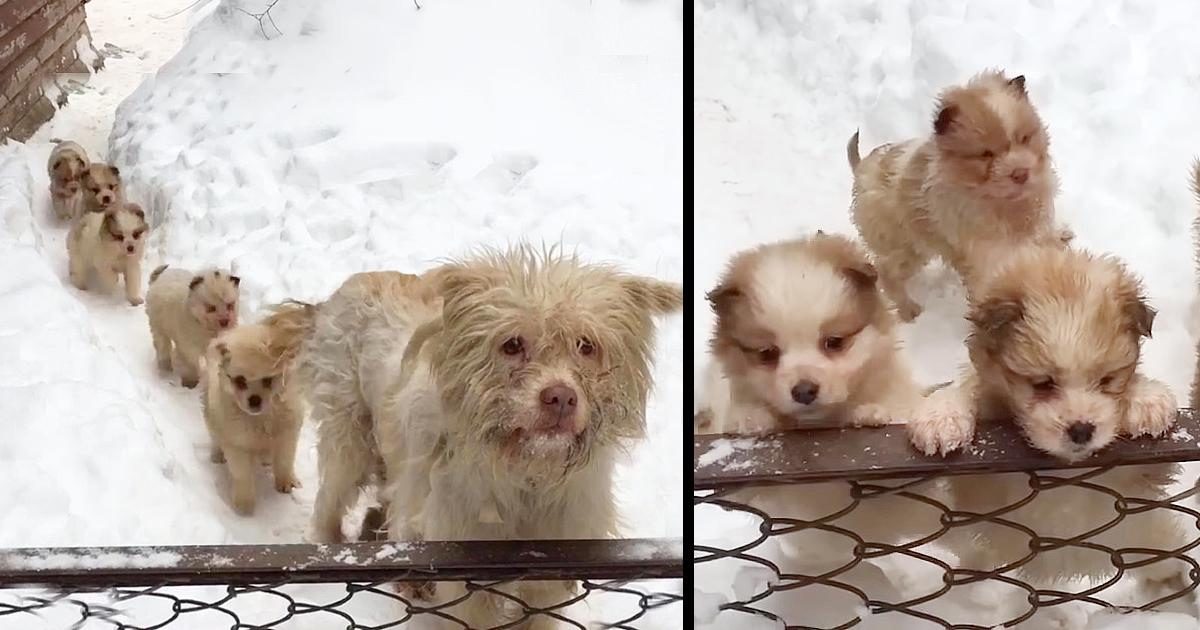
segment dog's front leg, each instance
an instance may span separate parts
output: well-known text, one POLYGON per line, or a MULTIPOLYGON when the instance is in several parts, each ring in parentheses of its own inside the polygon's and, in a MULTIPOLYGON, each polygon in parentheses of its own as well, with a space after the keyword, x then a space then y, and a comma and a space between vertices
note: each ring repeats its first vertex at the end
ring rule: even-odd
POLYGON ((934 392, 920 405, 915 415, 907 424, 910 440, 916 448, 927 455, 946 454, 966 446, 972 440, 976 422, 977 378, 972 372, 959 383, 934 392))
MULTIPOLYGON (((272 450, 273 458, 272 467, 276 491, 283 493, 290 493, 293 488, 300 487, 294 472, 294 463, 300 426, 298 422, 289 422, 277 436, 272 450)), ((290 408, 286 413, 290 413, 290 408)))
POLYGON ((1174 424, 1177 418, 1177 403, 1173 394, 1165 384, 1159 381, 1135 374, 1127 391, 1127 397, 1129 408, 1122 426, 1122 433, 1134 437, 1143 435, 1158 436, 1164 435, 1174 424))
POLYGON ((131 258, 126 261, 124 269, 125 294, 128 301, 132 306, 137 306, 143 303, 143 299, 141 296, 141 271, 140 260, 136 258, 131 258))
POLYGON ((225 448, 226 463, 231 476, 232 503, 236 512, 242 515, 249 515, 253 513, 256 503, 255 480, 255 474, 258 467, 255 453, 239 448, 225 448))

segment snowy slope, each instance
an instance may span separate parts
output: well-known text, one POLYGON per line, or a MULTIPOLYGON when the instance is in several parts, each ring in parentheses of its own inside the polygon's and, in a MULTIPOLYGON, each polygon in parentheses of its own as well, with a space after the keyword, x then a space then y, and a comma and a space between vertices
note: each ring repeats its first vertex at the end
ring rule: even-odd
MULTIPOLYGON (((1187 2, 1122 3, 1082 1, 1069 3, 920 0, 890 2, 757 0, 737 1, 700 0, 695 3, 695 233, 694 354, 701 358, 713 318, 704 298, 730 254, 756 243, 791 237, 819 228, 854 234, 848 215, 851 181, 843 147, 855 129, 862 128, 863 148, 926 133, 936 92, 990 66, 1025 74, 1030 94, 1050 129, 1052 151, 1063 186, 1057 209, 1078 235, 1078 245, 1120 255, 1142 276, 1159 316, 1143 356, 1146 373, 1169 383, 1184 400, 1192 377, 1194 274, 1188 225, 1197 212, 1188 190, 1189 163, 1200 151, 1200 124, 1196 123, 1195 104, 1200 101, 1200 43, 1190 25, 1200 18, 1200 6, 1187 2)), ((915 281, 914 296, 926 303, 926 313, 902 332, 919 378, 928 383, 950 380, 966 355, 962 346, 964 301, 957 280, 934 265, 915 281)), ((697 510, 697 538, 738 539, 745 526, 697 510)), ((705 360, 697 360, 694 380, 700 387, 705 360)), ((727 584, 697 585, 709 593, 729 588, 727 584)), ((900 620, 889 615, 874 620, 890 628, 900 620)))
MULTIPOLYGON (((243 278, 243 311, 250 320, 259 306, 288 297, 321 300, 351 273, 368 269, 423 270, 440 258, 464 254, 477 244, 560 243, 590 260, 677 282, 682 281, 682 132, 677 109, 682 81, 682 6, 677 2, 421 2, 362 1, 352 10, 333 0, 285 0, 271 12, 279 29, 264 37, 255 21, 235 8, 257 11, 262 4, 212 0, 167 21, 154 19, 182 7, 141 0, 108 0, 88 5, 97 47, 118 53, 29 144, 0 146, 0 354, 15 361, 0 362, 0 502, 0 546, 303 542, 317 483, 311 428, 302 435, 297 471, 303 485, 291 495, 276 494, 263 474, 256 517, 238 518, 228 506, 227 474, 207 461, 208 441, 196 394, 156 372, 144 311, 113 297, 76 291, 66 280, 65 227, 51 219, 44 167, 52 136, 80 140, 96 159, 112 158, 126 176, 131 198, 147 207, 153 235, 144 266, 232 264, 243 278)), ((682 317, 661 323, 647 440, 633 448, 617 473, 627 536, 679 536, 682 532, 682 317)), ((581 619, 628 615, 628 600, 590 596, 581 619)), ((250 597, 235 602, 244 623, 262 623, 281 612, 250 597)), ((356 607, 359 624, 394 620, 394 611, 368 601, 356 607)), ((678 604, 639 622, 640 627, 682 627, 678 604)), ((291 593, 308 601, 336 600, 341 587, 299 587, 291 593)), ((281 628, 326 628, 335 618, 311 614, 281 628)), ((210 628, 221 617, 191 615, 180 628, 210 628)), ((6 617, 0 627, 26 628, 29 621, 6 617)), ((223 591, 199 589, 195 597, 216 600, 223 591)), ((64 627, 51 616, 44 627, 64 627)))

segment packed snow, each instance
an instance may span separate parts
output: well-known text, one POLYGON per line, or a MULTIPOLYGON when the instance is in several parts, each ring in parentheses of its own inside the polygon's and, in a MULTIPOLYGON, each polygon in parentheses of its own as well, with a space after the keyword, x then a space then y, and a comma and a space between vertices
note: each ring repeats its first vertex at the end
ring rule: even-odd
MULTIPOLYGON (((1145 373, 1166 382, 1185 401, 1193 370, 1195 275, 1189 226, 1197 211, 1188 188, 1189 166, 1200 151, 1194 104, 1200 101, 1200 45, 1191 26, 1200 18, 1200 6, 1182 0, 1147 3, 1074 2, 1070 3, 934 0, 874 1, 698 0, 694 3, 695 83, 693 100, 695 232, 693 322, 694 384, 703 388, 706 345, 713 319, 705 299, 729 256, 745 247, 820 230, 855 234, 848 215, 852 179, 844 151, 849 135, 861 128, 863 149, 927 133, 936 92, 987 68, 1001 67, 1026 76, 1028 91, 1050 129, 1052 154, 1062 183, 1057 212, 1077 233, 1077 245, 1121 256, 1142 277, 1158 317, 1142 357, 1145 373)), ((925 314, 901 331, 919 379, 927 385, 950 380, 965 357, 964 295, 954 275, 934 264, 915 280, 914 296, 926 306, 925 314)), ((840 590, 812 587, 773 596, 762 607, 790 611, 789 624, 835 625, 853 617, 860 600, 840 590)), ((753 617, 731 610, 712 615, 712 607, 731 598, 738 562, 697 564, 697 591, 708 594, 703 608, 712 628, 749 627, 753 617)), ((696 542, 728 548, 754 540, 758 520, 704 506, 694 511, 696 542)), ((1186 596, 1167 615, 1092 616, 1092 628, 1195 628, 1179 620, 1180 611, 1195 616, 1195 604, 1186 596)), ((984 595, 956 589, 926 609, 961 623, 982 622, 984 595)), ((884 599, 897 598, 879 569, 863 564, 855 569, 855 579, 884 599)), ((856 627, 898 629, 939 627, 908 616, 882 613, 856 627)), ((1038 616, 1026 625, 1038 629, 1055 622, 1038 616)), ((1197 468, 1188 466, 1183 485, 1196 482, 1197 468)), ((926 576, 933 589, 941 582, 940 570, 926 576)), ((753 550, 774 558, 772 542, 753 550)), ((1070 613, 1077 622, 1095 607, 1070 613)))
MULTIPOLYGON (((255 517, 238 517, 228 505, 228 475, 210 462, 197 395, 157 372, 143 309, 129 306, 118 297, 78 292, 66 281, 65 228, 51 216, 45 169, 51 138, 75 139, 95 158, 119 165, 131 199, 145 206, 152 231, 143 267, 231 265, 241 277, 243 318, 281 299, 322 300, 351 273, 382 268, 418 272, 479 245, 503 246, 520 241, 561 245, 590 261, 612 263, 630 272, 683 282, 682 36, 685 26, 681 2, 421 1, 362 0, 352 7, 332 0, 285 0, 274 5, 266 34, 250 15, 268 3, 232 0, 185 1, 110 0, 87 5, 95 46, 106 58, 105 69, 84 82, 64 82, 71 102, 27 144, 0 145, 0 357, 0 414, 6 429, 0 444, 0 547, 276 543, 304 542, 317 482, 312 427, 302 434, 296 469, 303 486, 289 495, 276 494, 263 475, 255 517)), ((615 481, 627 537, 680 537, 683 529, 682 475, 683 321, 675 316, 660 323, 647 439, 632 447, 615 481)), ((581 620, 625 619, 637 609, 636 598, 598 593, 567 613, 581 620)), ((265 624, 287 612, 280 598, 249 595, 228 604, 246 624, 265 624)), ((362 625, 397 619, 389 599, 361 593, 345 608, 362 625)), ((676 603, 639 618, 638 628, 682 628, 684 610, 676 603)), ((288 595, 313 603, 345 597, 344 586, 293 586, 288 595)), ((67 627, 75 620, 50 611, 38 622, 0 615, 0 628, 67 627)), ((143 599, 124 606, 135 622, 162 621, 163 602, 143 599)), ((229 618, 215 612, 183 615, 171 628, 212 628, 229 618)), ((273 627, 326 628, 336 617, 310 613, 273 627)), ((223 586, 183 589, 196 600, 221 600, 223 586)), ((398 560, 405 550, 399 545, 379 552, 381 560, 398 560)), ((679 582, 643 584, 653 590, 682 592, 679 582)), ((112 605, 99 594, 87 601, 112 605)))

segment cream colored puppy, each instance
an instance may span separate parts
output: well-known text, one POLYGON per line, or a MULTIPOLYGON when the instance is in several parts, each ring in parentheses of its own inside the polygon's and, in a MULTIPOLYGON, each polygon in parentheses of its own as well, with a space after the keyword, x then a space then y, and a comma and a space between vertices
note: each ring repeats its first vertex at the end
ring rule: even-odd
POLYGON ((194 388, 199 381, 200 363, 212 338, 222 331, 237 325, 238 291, 240 278, 220 270, 208 270, 196 273, 183 269, 168 269, 165 264, 152 271, 146 298, 146 309, 158 364, 161 369, 168 372, 173 368, 180 376, 183 387, 194 388))
MULTIPOLYGON (((815 236, 760 246, 734 256, 717 288, 707 295, 718 318, 711 343, 715 369, 710 374, 707 397, 712 423, 696 432, 749 434, 820 426, 873 425, 909 419, 923 398, 902 355, 896 335, 896 316, 889 310, 876 283, 877 274, 863 250, 847 238, 818 232, 815 236)), ((868 500, 830 524, 851 530, 869 542, 896 544, 913 540, 940 530, 939 513, 913 500, 887 495, 868 500)), ((742 490, 734 497, 774 516, 818 521, 855 504, 847 483, 817 483, 742 490)), ((786 555, 807 574, 820 574, 851 562, 854 540, 824 531, 807 530, 778 538, 786 555)), ((908 491, 933 492, 932 486, 908 491)))
MULTIPOLYGON (((420 278, 395 273, 359 274, 349 279, 318 311, 315 333, 304 351, 304 373, 319 431, 320 487, 315 505, 314 530, 320 541, 342 541, 342 519, 380 456, 386 467, 389 534, 393 540, 482 540, 613 537, 618 527, 612 475, 620 449, 644 434, 656 316, 677 312, 683 303, 680 286, 580 262, 576 258, 519 247, 506 252, 488 252, 438 269, 420 278)), ((479 592, 451 612, 473 627, 488 627, 516 620, 522 615, 500 596, 479 592)), ((507 586, 533 607, 553 605, 571 598, 572 584, 523 582, 507 586)), ((449 599, 464 595, 462 584, 442 583, 436 589, 449 599)), ((550 617, 535 614, 531 627, 553 627, 550 617)))
POLYGON ((109 293, 115 288, 119 275, 124 277, 126 299, 134 306, 142 304, 141 289, 141 261, 148 228, 143 210, 136 204, 126 203, 102 212, 86 213, 73 223, 67 239, 70 279, 79 290, 88 290, 92 283, 93 274, 102 292, 109 293))
POLYGON ((898 308, 901 320, 912 321, 923 309, 907 293, 907 282, 934 257, 939 257, 956 270, 970 292, 973 271, 989 269, 1012 245, 1027 242, 1066 243, 1074 236, 1068 229, 1055 227, 1054 200, 1058 182, 1050 163, 1048 134, 1026 91, 1023 75, 1010 79, 1000 72, 984 72, 963 86, 950 88, 940 95, 931 137, 878 147, 863 159, 859 158, 857 133, 849 140, 848 157, 854 176, 852 217, 879 268, 881 286, 898 308))
MULTIPOLYGON (((1013 421, 1034 447, 1066 462, 1080 462, 1113 442, 1118 436, 1163 435, 1176 418, 1176 399, 1165 385, 1138 373, 1141 341, 1151 335, 1154 313, 1143 298, 1139 281, 1114 258, 1055 247, 1026 247, 981 284, 970 305, 971 331, 967 342, 971 365, 960 384, 933 394, 909 427, 914 444, 927 454, 950 452, 970 443, 976 421, 1013 421)), ((1118 516, 1112 495, 1085 489, 1064 487, 1043 490, 1033 501, 1002 516, 1048 537, 1068 539, 1099 527, 1118 516)), ((967 568, 988 570, 1016 561, 1029 553, 1029 537, 1016 528, 986 523, 952 530, 957 536, 946 537, 967 568)), ((1088 541, 1115 548, 1142 547, 1171 550, 1187 543, 1177 512, 1151 509, 1124 519, 1120 525, 1089 537, 1088 541)), ((950 478, 956 510, 982 514, 1020 501, 1031 492, 1027 475, 961 475, 950 478)), ((1109 553, 1070 544, 1060 549, 1044 551, 1019 569, 1034 580, 1049 582, 1079 576, 1101 579, 1116 574, 1109 553)), ((1130 498, 1164 500, 1177 465, 1123 466, 1089 480, 1130 498)), ((1184 566, 1165 560, 1138 570, 1147 578, 1172 577, 1184 566)), ((1064 472, 1043 475, 1069 476, 1080 473, 1064 472)))
POLYGON ((206 363, 206 375, 202 400, 205 422, 213 441, 211 458, 214 463, 226 463, 232 480, 232 505, 239 514, 252 514, 256 503, 255 480, 260 458, 265 455, 271 458, 275 490, 286 494, 299 485, 294 473, 295 452, 302 420, 291 372, 296 351, 312 323, 312 307, 298 304, 280 307, 262 323, 239 326, 223 333, 209 344, 206 363))
POLYGON ((85 173, 90 168, 90 161, 85 150, 79 144, 69 141, 60 141, 51 152, 47 167, 50 182, 49 186, 54 213, 59 220, 65 221, 75 219, 82 210, 83 196, 82 180, 85 173))

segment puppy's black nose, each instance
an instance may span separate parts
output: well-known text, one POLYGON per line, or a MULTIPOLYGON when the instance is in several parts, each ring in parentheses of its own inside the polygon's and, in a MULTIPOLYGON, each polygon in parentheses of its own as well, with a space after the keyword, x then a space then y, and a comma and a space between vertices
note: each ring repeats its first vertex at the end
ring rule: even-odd
POLYGON ((1088 443, 1091 439, 1094 433, 1095 425, 1088 422, 1076 422, 1067 427, 1067 434, 1074 443, 1082 445, 1088 443))
POLYGON ((791 390, 792 398, 798 403, 805 405, 810 405, 817 399, 819 392, 819 385, 810 381, 804 380, 796 384, 791 390))
POLYGON ((249 405, 253 408, 258 408, 261 404, 262 400, 259 395, 252 395, 248 397, 248 401, 249 405))

